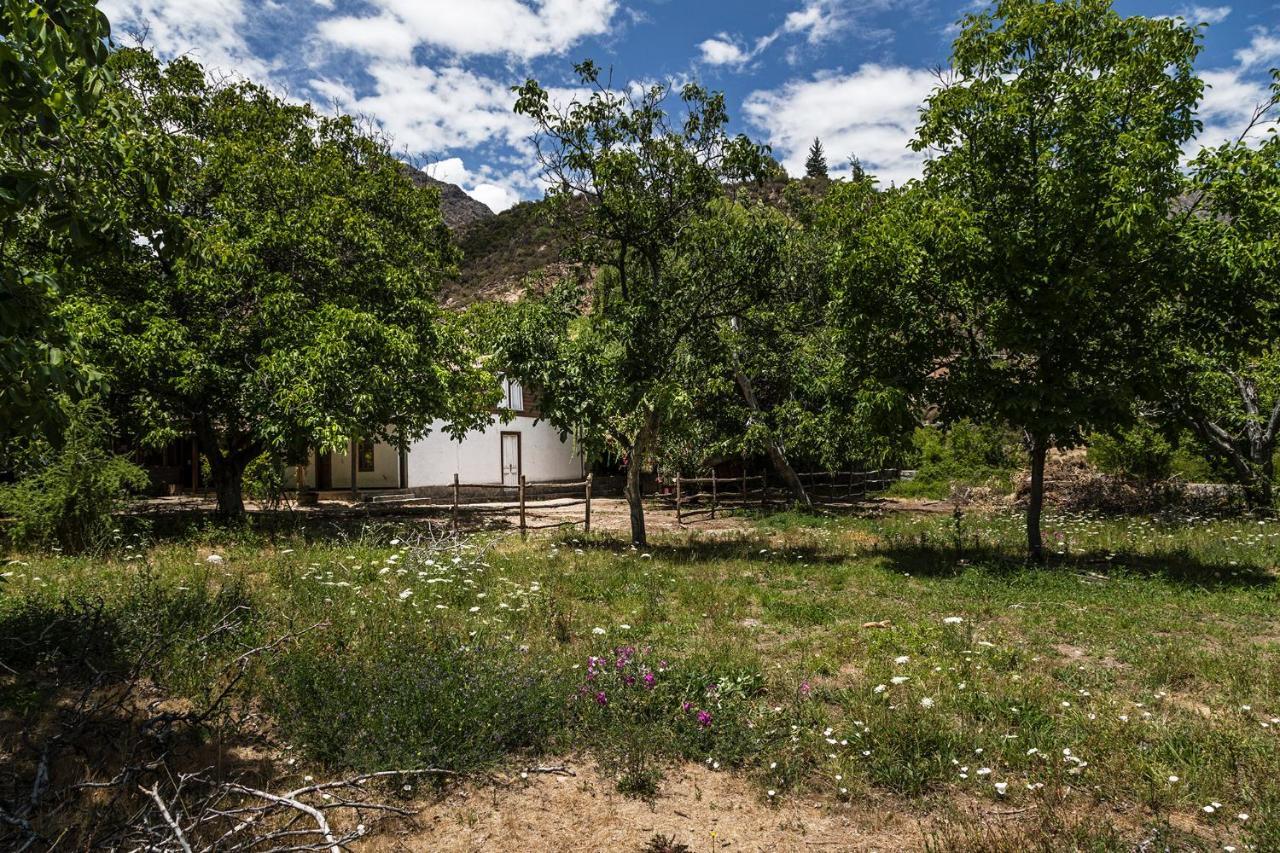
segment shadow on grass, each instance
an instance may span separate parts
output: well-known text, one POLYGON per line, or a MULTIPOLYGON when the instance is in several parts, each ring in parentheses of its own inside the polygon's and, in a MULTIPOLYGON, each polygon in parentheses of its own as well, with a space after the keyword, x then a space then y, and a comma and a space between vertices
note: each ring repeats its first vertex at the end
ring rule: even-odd
POLYGON ((1133 575, 1155 578, 1183 586, 1201 588, 1270 588, 1278 582, 1275 575, 1257 566, 1241 566, 1203 560, 1190 553, 1177 551, 1161 554, 1115 553, 1108 559, 1108 552, 1097 551, 1068 555, 1050 555, 1042 565, 1029 561, 1024 554, 1005 549, 986 547, 955 548, 944 545, 920 545, 900 544, 876 549, 867 553, 887 559, 893 571, 926 577, 955 577, 974 568, 996 576, 1018 576, 1031 569, 1068 572, 1101 579, 1133 575))
POLYGON ((848 560, 851 555, 831 552, 808 544, 798 544, 776 549, 765 547, 765 540, 757 532, 745 529, 740 531, 730 531, 735 535, 712 538, 693 538, 674 542, 667 536, 655 539, 643 548, 635 548, 622 534, 562 534, 555 540, 563 546, 617 554, 631 552, 647 554, 675 562, 736 561, 779 563, 781 559, 814 565, 838 564, 848 560))
MULTIPOLYGON (((164 693, 155 676, 165 671, 174 633, 144 624, 144 612, 153 615, 158 601, 142 597, 132 611, 90 597, 51 599, 32 597, 6 608, 0 616, 0 752, 7 757, 0 779, 0 806, 12 819, 0 822, 0 849, 113 849, 130 847, 143 801, 137 791, 189 772, 261 786, 278 776, 274 762, 262 749, 256 730, 223 727, 220 708, 200 706, 164 693)), ((166 614, 191 625, 191 635, 208 628, 191 617, 219 601, 192 601, 192 607, 171 606, 166 614)), ((203 651, 210 643, 193 640, 203 651)))

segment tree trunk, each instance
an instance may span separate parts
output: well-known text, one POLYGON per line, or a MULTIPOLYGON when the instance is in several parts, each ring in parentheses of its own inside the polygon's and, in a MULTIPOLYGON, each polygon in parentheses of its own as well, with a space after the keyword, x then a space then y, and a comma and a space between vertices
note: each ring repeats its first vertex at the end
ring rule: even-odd
POLYGON ((1036 435, 1033 439, 1030 457, 1031 465, 1031 488, 1027 513, 1027 528, 1028 558, 1035 562, 1044 562, 1045 557, 1043 547, 1041 527, 1044 493, 1044 473, 1048 442, 1046 438, 1036 435))
POLYGON ((223 519, 236 520, 243 518, 245 511, 242 492, 245 463, 241 462, 238 456, 231 454, 225 456, 216 450, 209 454, 212 478, 217 500, 217 515, 223 519))
POLYGON ((1255 455, 1255 463, 1252 474, 1252 480, 1246 487, 1246 498, 1251 510, 1267 512, 1274 509, 1274 460, 1272 448, 1262 448, 1255 455))
POLYGON ((625 496, 628 502, 632 539, 633 544, 637 546, 646 546, 647 542, 642 494, 642 464, 657 430, 657 418, 654 412, 650 411, 645 414, 644 423, 628 451, 627 471, 625 487, 625 496))
MULTIPOLYGON (((771 430, 768 430, 766 442, 766 451, 776 472, 787 486, 796 501, 805 506, 810 506, 810 501, 800 479, 788 461, 782 448, 771 430)), ((747 405, 757 416, 761 412, 750 379, 738 365, 735 370, 735 379, 747 405)), ((738 361, 735 353, 734 360, 738 361)))
POLYGON ((641 489, 642 484, 641 477, 642 471, 639 457, 634 447, 629 455, 625 487, 625 494, 629 508, 632 543, 637 546, 642 547, 647 545, 647 541, 644 512, 641 489))

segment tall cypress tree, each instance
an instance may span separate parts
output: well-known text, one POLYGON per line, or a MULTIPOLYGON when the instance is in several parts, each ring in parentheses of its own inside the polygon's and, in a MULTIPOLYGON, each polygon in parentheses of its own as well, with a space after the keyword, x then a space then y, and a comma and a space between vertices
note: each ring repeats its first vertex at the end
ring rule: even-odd
POLYGON ((816 136, 809 150, 805 166, 806 177, 816 179, 828 179, 828 168, 824 150, 820 139, 816 136))

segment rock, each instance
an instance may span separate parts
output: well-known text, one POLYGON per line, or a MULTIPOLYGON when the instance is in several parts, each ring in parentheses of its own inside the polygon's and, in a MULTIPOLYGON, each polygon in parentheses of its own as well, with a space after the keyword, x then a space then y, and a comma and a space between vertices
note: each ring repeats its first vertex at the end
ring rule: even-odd
POLYGON ((206 557, 205 561, 207 564, 218 565, 224 563, 224 558, 217 554, 211 554, 206 557))

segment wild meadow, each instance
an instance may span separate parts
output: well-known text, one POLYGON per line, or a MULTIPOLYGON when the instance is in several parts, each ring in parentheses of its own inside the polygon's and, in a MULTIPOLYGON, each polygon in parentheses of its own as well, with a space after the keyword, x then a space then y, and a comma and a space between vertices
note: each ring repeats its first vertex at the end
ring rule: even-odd
MULTIPOLYGON (((13 750, 15 724, 35 731, 60 697, 91 674, 126 670, 142 659, 156 694, 202 707, 228 691, 238 737, 252 730, 280 779, 437 767, 427 790, 444 790, 492 770, 560 759, 596 766, 622 794, 662 802, 665 776, 690 762, 750 781, 749 795, 767 809, 801 798, 834 810, 874 803, 877 809, 946 816, 927 841, 935 849, 1276 849, 1280 847, 1280 638, 1275 568, 1280 562, 1280 522, 1191 517, 1103 518, 1061 515, 1045 519, 1049 564, 1030 568, 1022 559, 1020 517, 900 514, 861 518, 786 513, 743 519, 742 530, 667 536, 640 550, 605 536, 435 538, 421 527, 369 526, 336 536, 206 533, 176 542, 132 541, 112 557, 18 556, 5 564, 0 610, 6 750, 13 750), (992 830, 981 815, 1013 815, 992 830)), ((211 716, 202 737, 227 737, 211 716)))

